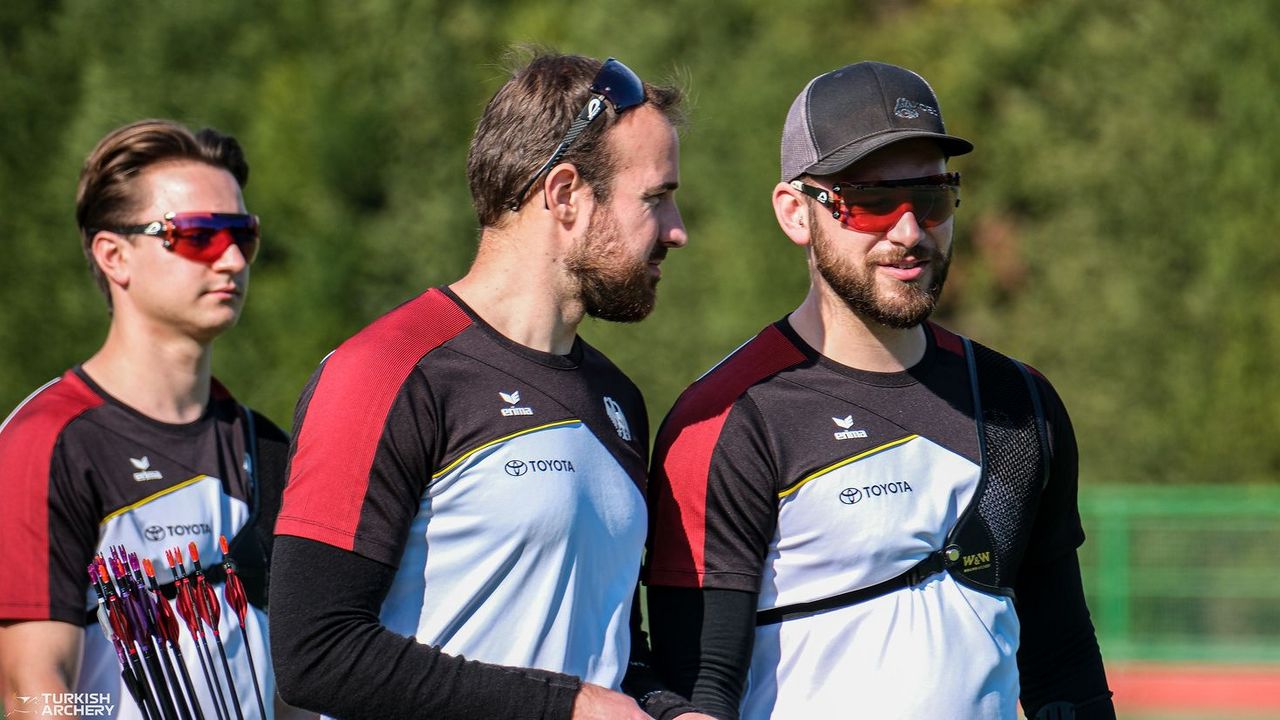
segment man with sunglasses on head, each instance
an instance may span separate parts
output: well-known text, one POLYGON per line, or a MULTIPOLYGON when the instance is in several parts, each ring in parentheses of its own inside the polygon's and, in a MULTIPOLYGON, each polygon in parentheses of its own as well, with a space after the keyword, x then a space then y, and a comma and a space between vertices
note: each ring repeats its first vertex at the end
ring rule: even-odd
POLYGON ((647 524, 644 494, 648 431, 641 393, 620 370, 576 334, 583 317, 638 322, 652 310, 664 255, 688 241, 674 197, 678 184, 679 91, 644 83, 619 61, 541 53, 511 74, 483 111, 471 144, 467 173, 481 229, 477 257, 465 278, 421 294, 380 318, 329 354, 304 390, 296 415, 290 477, 278 525, 272 580, 273 651, 285 699, 342 718, 610 719, 697 717, 687 703, 644 678, 644 641, 632 641, 639 610, 633 601, 647 524))
POLYGON ((654 654, 672 686, 719 718, 1016 718, 1018 703, 1034 718, 1115 718, 1100 655, 1082 591, 1076 548, 1083 540, 1076 503, 1077 450, 1067 412, 1048 381, 1032 369, 928 322, 947 276, 961 177, 946 170, 947 158, 972 151, 970 142, 946 133, 935 94, 922 77, 898 66, 863 61, 811 79, 790 108, 782 134, 782 176, 772 195, 776 218, 787 238, 806 251, 811 285, 800 307, 750 340, 691 386, 672 408, 655 441, 650 510, 656 517, 645 568, 654 654))
MULTIPOLYGON (((142 712, 123 683, 117 654, 97 623, 87 568, 94 557, 120 545, 153 563, 159 583, 172 581, 164 551, 194 543, 218 585, 219 535, 228 537, 251 603, 244 631, 227 633, 226 649, 238 696, 227 700, 256 711, 257 701, 244 648, 249 642, 269 709, 275 686, 266 646, 265 581, 275 512, 283 489, 288 439, 270 420, 238 403, 211 374, 212 342, 236 323, 245 303, 251 263, 259 246, 258 219, 246 213, 242 192, 250 170, 237 140, 208 128, 197 133, 169 120, 144 120, 116 129, 99 141, 80 172, 76 213, 83 249, 96 283, 106 298, 110 321, 105 343, 92 357, 37 390, 0 425, 0 667, 6 708, 39 711, 47 693, 101 693, 52 703, 65 706, 105 697, 115 718, 140 718, 142 712)), ((214 689, 197 681, 193 699, 174 686, 171 703, 152 696, 168 712, 193 701, 213 718, 214 689)), ((197 657, 193 639, 182 633, 183 658, 197 657)), ((221 617, 236 617, 223 599, 221 617)))

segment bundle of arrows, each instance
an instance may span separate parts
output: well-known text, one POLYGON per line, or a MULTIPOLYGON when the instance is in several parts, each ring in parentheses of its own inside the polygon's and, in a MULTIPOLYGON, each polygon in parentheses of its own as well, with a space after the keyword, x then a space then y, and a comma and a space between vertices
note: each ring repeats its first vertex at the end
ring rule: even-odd
MULTIPOLYGON (((141 560, 122 546, 112 546, 109 559, 100 553, 88 567, 89 578, 97 594, 97 618, 101 629, 114 648, 121 666, 124 685, 147 720, 205 720, 206 716, 181 649, 179 623, 172 606, 156 579, 156 571, 150 559, 141 560)), ((240 702, 220 628, 221 606, 214 588, 201 567, 197 545, 192 542, 185 559, 181 548, 166 549, 165 556, 174 580, 176 609, 193 643, 216 720, 245 720, 245 711, 240 702), (208 638, 212 635, 222 666, 215 664, 208 638)), ((248 635, 244 635, 248 605, 243 585, 230 558, 226 538, 220 537, 225 573, 224 593, 227 604, 235 611, 256 694, 258 717, 265 720, 267 716, 248 635)))

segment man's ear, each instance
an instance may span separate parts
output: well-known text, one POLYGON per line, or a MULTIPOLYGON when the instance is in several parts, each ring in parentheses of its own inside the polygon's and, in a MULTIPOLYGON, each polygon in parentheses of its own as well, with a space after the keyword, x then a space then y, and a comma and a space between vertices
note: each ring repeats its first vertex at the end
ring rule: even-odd
POLYGON ((780 227, 792 242, 803 247, 809 246, 811 237, 810 216, 808 203, 802 193, 787 183, 779 182, 774 189, 772 199, 775 215, 780 227))
POLYGON ((569 163, 561 163, 550 170, 542 186, 543 195, 555 220, 562 225, 571 226, 581 217, 590 217, 589 198, 594 198, 593 194, 574 165, 569 163))
POLYGON ((97 231, 91 240, 92 257, 107 280, 109 285, 114 285, 127 290, 131 278, 130 261, 134 246, 123 235, 107 231, 97 231))

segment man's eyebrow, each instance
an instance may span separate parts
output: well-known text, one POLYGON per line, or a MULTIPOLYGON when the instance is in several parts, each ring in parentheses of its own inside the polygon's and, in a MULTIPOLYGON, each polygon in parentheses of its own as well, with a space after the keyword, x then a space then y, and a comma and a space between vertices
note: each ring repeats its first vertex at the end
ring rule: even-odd
POLYGON ((679 186, 678 182, 671 181, 648 189, 643 193, 647 196, 656 195, 677 190, 679 186))

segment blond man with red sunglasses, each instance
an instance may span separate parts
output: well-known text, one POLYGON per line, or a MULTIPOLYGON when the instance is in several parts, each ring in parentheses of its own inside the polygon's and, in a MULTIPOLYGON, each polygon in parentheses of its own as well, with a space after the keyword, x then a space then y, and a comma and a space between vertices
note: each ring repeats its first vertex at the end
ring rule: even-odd
POLYGON ((1020 704, 1033 718, 1115 718, 1100 655, 1083 596, 1076 551, 1083 539, 1076 503, 1077 448, 1066 411, 1049 382, 1032 369, 928 322, 948 273, 961 177, 946 170, 948 158, 972 151, 970 142, 946 133, 935 93, 920 75, 890 64, 862 62, 819 75, 808 83, 789 109, 782 135, 782 173, 771 199, 780 228, 806 256, 811 285, 795 312, 768 326, 691 386, 671 410, 656 440, 649 507, 654 519, 645 571, 655 654, 675 687, 718 718, 996 718, 1013 720, 1020 704))
POLYGON ((221 716, 238 706, 259 712, 245 646, 251 649, 270 715, 275 686, 266 639, 265 578, 287 455, 287 436, 267 419, 237 402, 211 374, 212 342, 239 319, 248 290, 249 268, 259 245, 257 217, 247 214, 242 193, 249 169, 238 141, 208 128, 196 133, 168 120, 145 120, 116 129, 100 141, 84 163, 77 194, 77 220, 90 269, 107 302, 111 321, 104 344, 92 357, 34 392, 0 427, 0 663, 5 708, 39 714, 102 714, 122 718, 146 717, 139 705, 187 715, 221 716), (245 632, 232 628, 236 617, 218 589, 230 679, 219 662, 204 682, 192 638, 183 627, 181 647, 194 683, 187 691, 156 678, 126 687, 115 649, 94 620, 95 599, 86 570, 93 557, 119 544, 153 563, 159 584, 171 582, 165 550, 196 546, 208 569, 219 565, 218 535, 232 538, 229 554, 237 560, 250 600, 245 632))

